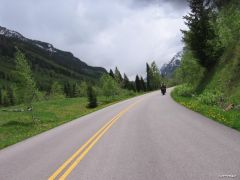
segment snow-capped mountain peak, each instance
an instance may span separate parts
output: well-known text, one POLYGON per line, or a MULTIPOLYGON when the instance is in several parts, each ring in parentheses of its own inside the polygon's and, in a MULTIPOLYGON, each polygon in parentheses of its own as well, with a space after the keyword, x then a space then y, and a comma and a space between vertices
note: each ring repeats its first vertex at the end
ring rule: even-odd
POLYGON ((57 52, 57 49, 54 48, 52 44, 47 43, 39 41, 33 40, 26 38, 22 35, 19 33, 15 31, 10 30, 4 27, 1 27, 0 25, 0 35, 4 36, 8 38, 12 38, 19 39, 19 40, 27 42, 36 46, 39 48, 40 48, 51 53, 53 53, 57 52))
POLYGON ((171 77, 176 68, 180 66, 180 64, 183 52, 178 52, 170 61, 170 62, 163 65, 160 70, 162 75, 169 77, 171 77))
POLYGON ((16 38, 21 40, 26 41, 26 38, 22 35, 19 33, 15 31, 10 30, 4 27, 1 27, 0 25, 0 35, 1 35, 11 38, 16 38))

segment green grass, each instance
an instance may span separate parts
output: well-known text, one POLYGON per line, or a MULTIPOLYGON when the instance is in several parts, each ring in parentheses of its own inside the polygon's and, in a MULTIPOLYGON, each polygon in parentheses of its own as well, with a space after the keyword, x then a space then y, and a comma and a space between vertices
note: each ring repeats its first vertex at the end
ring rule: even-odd
POLYGON ((204 115, 207 117, 216 121, 227 126, 237 130, 240 131, 240 112, 237 110, 224 111, 223 108, 220 107, 215 105, 216 106, 212 106, 201 103, 197 98, 191 97, 186 97, 180 96, 176 93, 178 92, 174 90, 173 91, 171 94, 171 95, 175 101, 188 108, 194 111, 204 115))
POLYGON ((240 42, 234 42, 226 48, 222 56, 219 61, 210 73, 206 74, 202 81, 196 85, 193 80, 189 83, 183 84, 175 88, 172 94, 173 99, 181 104, 186 107, 192 110, 200 113, 218 122, 235 129, 240 131, 240 67, 240 42), (230 104, 234 104, 235 108, 227 112, 223 110, 230 104), (198 91, 199 88, 202 91, 198 91))
POLYGON ((87 98, 73 98, 53 100, 38 102, 34 103, 34 116, 38 119, 34 123, 29 112, 10 112, 11 109, 20 109, 23 107, 19 106, 4 108, 0 108, 0 149, 16 143, 50 129, 65 123, 82 116, 103 108, 120 101, 134 96, 139 95, 140 94, 132 94, 132 96, 121 96, 111 100, 107 100, 106 98, 102 97, 98 97, 98 107, 93 109, 86 108, 87 102, 87 98))

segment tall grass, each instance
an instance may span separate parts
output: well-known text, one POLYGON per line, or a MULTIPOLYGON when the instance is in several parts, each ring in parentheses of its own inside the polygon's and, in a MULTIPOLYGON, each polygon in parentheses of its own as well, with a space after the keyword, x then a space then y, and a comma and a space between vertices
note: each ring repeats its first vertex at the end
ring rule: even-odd
POLYGON ((37 102, 33 103, 33 112, 37 122, 33 122, 30 113, 26 111, 20 112, 14 112, 15 109, 24 109, 24 106, 17 106, 5 108, 0 108, 0 149, 16 143, 30 137, 65 123, 105 107, 125 99, 138 95, 140 95, 136 93, 124 93, 118 96, 111 99, 107 99, 103 96, 98 97, 98 107, 93 109, 87 108, 88 101, 86 97, 80 98, 71 98, 59 99, 37 102))

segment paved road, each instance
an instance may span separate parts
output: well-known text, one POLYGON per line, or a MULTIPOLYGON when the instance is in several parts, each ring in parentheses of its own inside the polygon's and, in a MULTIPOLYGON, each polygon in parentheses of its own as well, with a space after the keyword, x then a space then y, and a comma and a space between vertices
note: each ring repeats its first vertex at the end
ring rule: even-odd
POLYGON ((12 146, 0 151, 0 179, 34 180, 43 179, 57 179, 62 178, 82 180, 190 180, 240 179, 240 133, 206 118, 183 107, 177 104, 169 97, 169 92, 166 96, 162 96, 159 92, 154 92, 149 94, 131 99, 114 105, 86 116, 12 146))

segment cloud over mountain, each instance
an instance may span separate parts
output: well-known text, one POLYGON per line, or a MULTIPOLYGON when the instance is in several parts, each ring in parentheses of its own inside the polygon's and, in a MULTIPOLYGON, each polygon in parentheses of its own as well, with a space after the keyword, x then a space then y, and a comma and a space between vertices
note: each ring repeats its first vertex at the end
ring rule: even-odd
POLYGON ((103 66, 107 68, 112 68, 118 65, 120 70, 126 72, 129 76, 133 76, 137 73, 145 73, 145 62, 155 60, 159 65, 168 61, 177 52, 182 48, 180 29, 185 27, 183 22, 182 17, 187 11, 187 7, 185 1, 171 0, 173 1, 155 0, 103 0, 99 1, 87 0, 50 0, 52 1, 44 0, 40 1, 28 0, 14 1, 16 0, 0 0, 0 25, 13 29, 28 37, 52 43, 55 47, 73 52, 76 56, 90 64, 96 66, 103 66))

